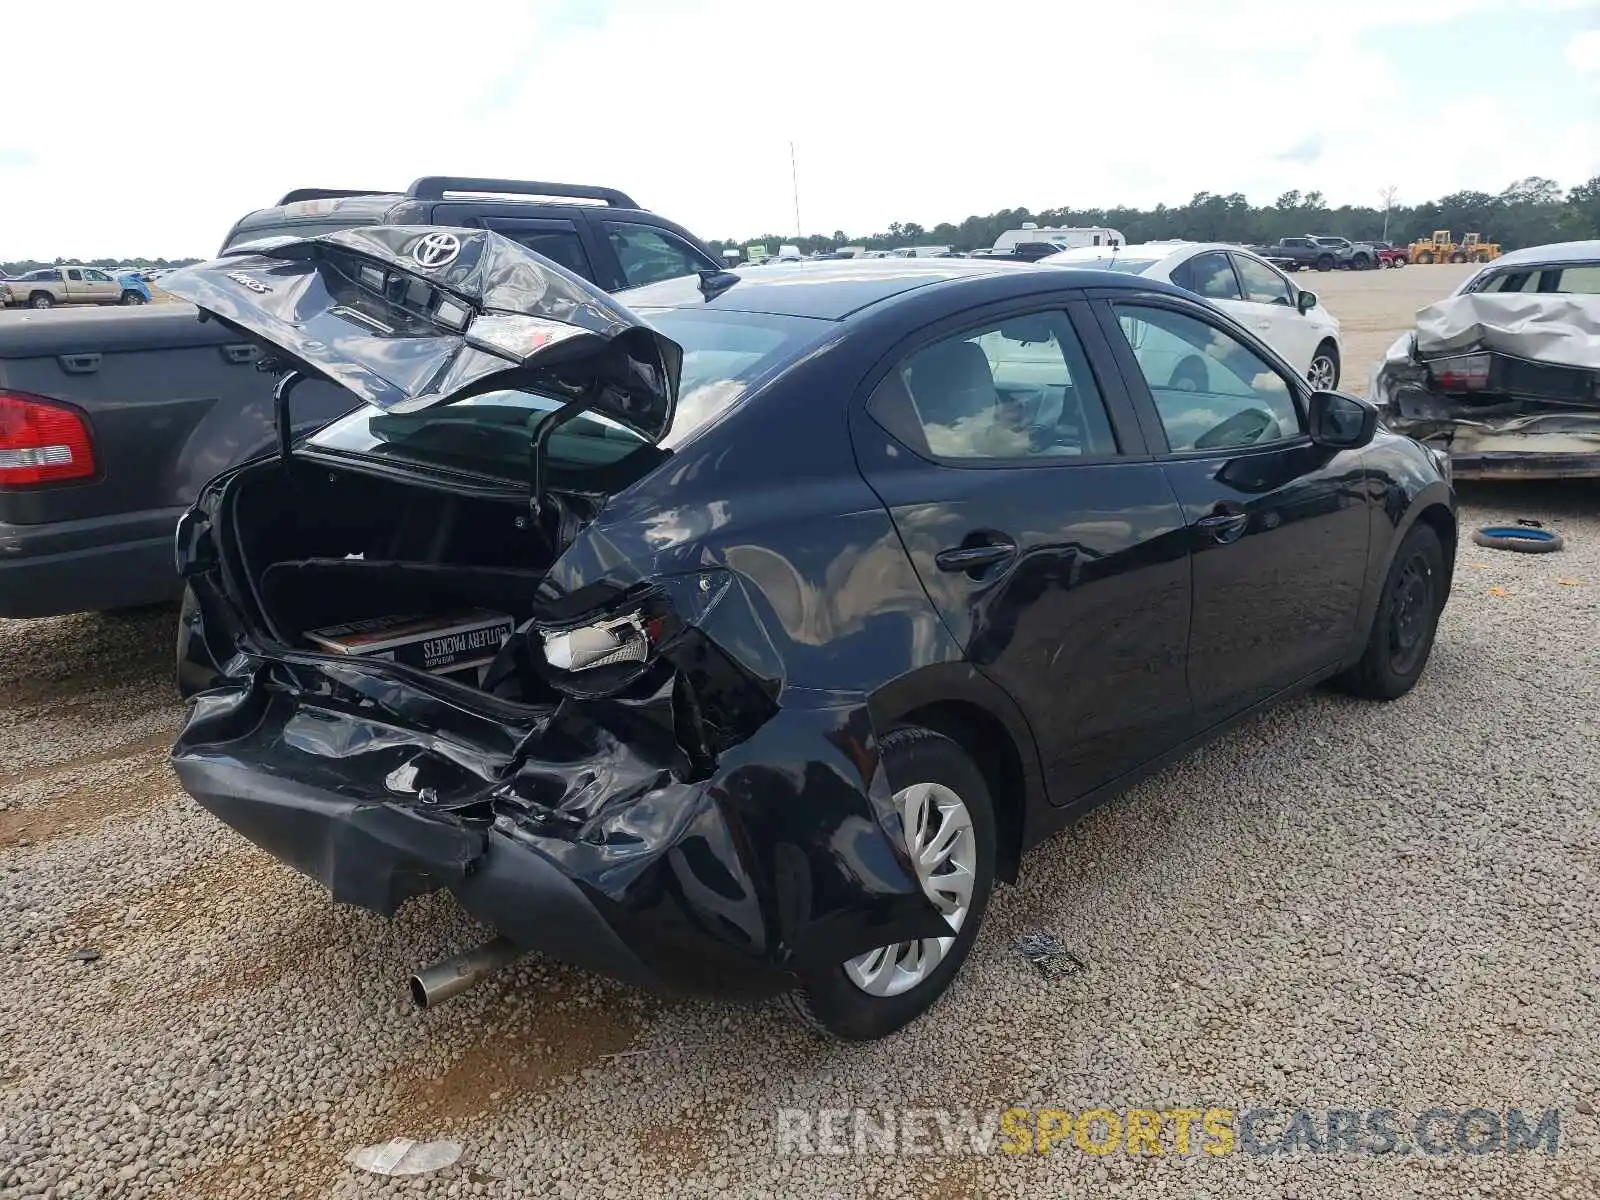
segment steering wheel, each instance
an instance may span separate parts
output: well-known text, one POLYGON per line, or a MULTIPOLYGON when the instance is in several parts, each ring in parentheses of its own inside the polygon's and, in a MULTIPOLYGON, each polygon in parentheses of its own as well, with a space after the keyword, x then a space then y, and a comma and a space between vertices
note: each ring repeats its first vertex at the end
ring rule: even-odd
POLYGON ((1193 444, 1195 449, 1207 449, 1249 444, 1260 441, 1269 429, 1277 429, 1276 421, 1268 411, 1261 409, 1248 409, 1237 413, 1216 425, 1195 439, 1193 444))

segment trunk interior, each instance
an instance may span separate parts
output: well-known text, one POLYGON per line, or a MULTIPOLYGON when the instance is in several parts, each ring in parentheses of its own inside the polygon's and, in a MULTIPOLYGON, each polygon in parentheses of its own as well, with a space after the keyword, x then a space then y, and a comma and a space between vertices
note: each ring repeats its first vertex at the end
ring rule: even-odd
MULTIPOLYGON (((241 476, 232 501, 231 528, 249 596, 240 598, 259 613, 269 634, 296 649, 327 653, 308 633, 350 623, 402 617, 434 618, 481 610, 521 623, 531 615, 535 592, 553 553, 533 529, 526 497, 488 498, 404 483, 360 472, 334 470, 301 458, 287 467, 266 464, 241 476)), ((513 679, 495 693, 509 699, 533 700, 546 689, 530 677, 520 685, 513 679)))

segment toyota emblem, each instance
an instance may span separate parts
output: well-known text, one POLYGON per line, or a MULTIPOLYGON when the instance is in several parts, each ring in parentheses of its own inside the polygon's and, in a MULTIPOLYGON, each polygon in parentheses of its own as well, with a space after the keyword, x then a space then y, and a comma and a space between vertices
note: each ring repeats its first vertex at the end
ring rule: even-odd
POLYGON ((461 249, 460 239, 455 234, 444 232, 435 232, 420 237, 411 249, 411 256, 416 263, 423 268, 433 269, 446 266, 455 261, 461 249))

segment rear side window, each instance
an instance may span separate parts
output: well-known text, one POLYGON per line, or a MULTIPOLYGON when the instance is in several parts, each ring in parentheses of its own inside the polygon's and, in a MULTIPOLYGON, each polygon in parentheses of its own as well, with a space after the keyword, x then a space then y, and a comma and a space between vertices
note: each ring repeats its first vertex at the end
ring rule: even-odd
POLYGON ((882 425, 932 456, 962 460, 1013 460, 1116 455, 1118 449, 1105 404, 1069 318, 1064 312, 1050 311, 1008 318, 944 338, 916 351, 894 369, 876 391, 868 409, 882 425))
POLYGON ((1478 292, 1501 293, 1532 293, 1593 295, 1600 294, 1600 264, 1586 263, 1562 267, 1550 266, 1504 271, 1495 274, 1471 289, 1478 292))
POLYGON ((580 238, 575 230, 520 230, 513 232, 497 229, 511 240, 553 261, 570 271, 586 279, 594 279, 594 273, 580 238))
POLYGON ((1218 251, 1212 251, 1197 255, 1187 263, 1188 289, 1205 298, 1216 300, 1238 300, 1242 298, 1228 254, 1218 251))
POLYGON ((83 277, 81 271, 69 269, 66 273, 68 280, 73 281, 82 281, 83 277))
POLYGON ((607 222, 605 226, 608 241, 620 264, 626 286, 634 287, 691 274, 714 267, 690 245, 667 231, 633 223, 607 222))

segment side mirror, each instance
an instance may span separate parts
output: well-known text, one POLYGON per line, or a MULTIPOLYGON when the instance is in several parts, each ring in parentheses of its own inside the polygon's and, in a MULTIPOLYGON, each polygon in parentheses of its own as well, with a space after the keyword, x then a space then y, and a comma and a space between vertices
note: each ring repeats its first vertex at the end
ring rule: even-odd
POLYGON ((1309 433, 1314 444, 1333 449, 1354 449, 1368 445, 1375 435, 1378 419, 1378 409, 1366 400, 1338 392, 1318 391, 1312 393, 1309 403, 1309 433))
POLYGON ((1306 313, 1317 305, 1317 295, 1313 292, 1301 289, 1298 294, 1297 303, 1298 311, 1302 314, 1306 313))

